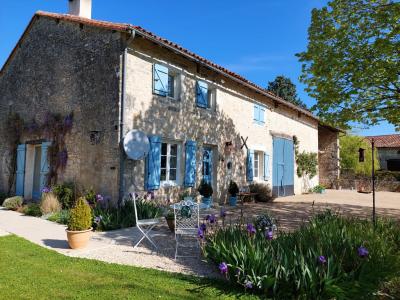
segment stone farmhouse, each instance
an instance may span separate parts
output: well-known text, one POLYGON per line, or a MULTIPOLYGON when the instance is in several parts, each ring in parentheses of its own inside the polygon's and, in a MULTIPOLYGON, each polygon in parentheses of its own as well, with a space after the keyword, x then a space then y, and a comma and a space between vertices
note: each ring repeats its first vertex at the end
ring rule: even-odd
POLYGON ((225 200, 228 183, 232 179, 242 186, 255 182, 269 185, 276 197, 300 194, 304 188, 304 179, 297 177, 293 139, 297 140, 299 151, 318 153, 319 165, 318 175, 310 179, 309 185, 325 184, 332 185, 339 176, 338 159, 338 130, 321 124, 313 114, 282 99, 242 77, 172 42, 137 26, 95 20, 91 19, 91 0, 71 0, 69 14, 36 12, 25 31, 0 71, 0 169, 0 190, 14 192, 28 199, 38 199, 44 186, 52 182, 72 181, 82 188, 91 188, 114 199, 120 199, 133 184, 144 190, 154 190, 162 197, 172 198, 185 189, 194 191, 202 179, 211 183, 214 189, 213 199, 225 200), (145 161, 128 160, 121 146, 125 134, 132 129, 143 130, 149 137, 151 149, 145 161))

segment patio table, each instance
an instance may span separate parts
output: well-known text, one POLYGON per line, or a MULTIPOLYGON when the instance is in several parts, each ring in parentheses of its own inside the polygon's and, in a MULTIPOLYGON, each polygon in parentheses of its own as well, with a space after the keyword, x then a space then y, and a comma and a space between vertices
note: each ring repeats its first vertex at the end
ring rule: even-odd
POLYGON ((255 201, 254 197, 257 195, 258 195, 258 193, 246 192, 240 192, 236 195, 238 195, 239 200, 243 206, 244 202, 244 200, 246 197, 250 197, 252 201, 252 202, 256 202, 255 201))

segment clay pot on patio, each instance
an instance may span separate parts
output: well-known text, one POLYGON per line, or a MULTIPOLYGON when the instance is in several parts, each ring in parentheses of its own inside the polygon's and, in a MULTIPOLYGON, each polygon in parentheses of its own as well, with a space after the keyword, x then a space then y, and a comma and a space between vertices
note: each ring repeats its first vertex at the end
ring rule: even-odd
POLYGON ((86 247, 91 236, 91 233, 93 228, 91 227, 90 229, 81 231, 72 231, 66 230, 67 234, 67 238, 69 246, 73 249, 79 249, 84 248, 86 247))

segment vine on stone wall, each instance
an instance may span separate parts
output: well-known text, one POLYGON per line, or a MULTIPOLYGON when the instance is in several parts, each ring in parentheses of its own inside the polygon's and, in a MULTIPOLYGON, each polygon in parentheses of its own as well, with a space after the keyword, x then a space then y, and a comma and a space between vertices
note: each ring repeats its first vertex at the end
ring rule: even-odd
POLYGON ((295 158, 297 166, 297 173, 298 177, 310 176, 309 177, 310 179, 314 177, 317 173, 318 160, 317 153, 313 152, 307 152, 303 151, 301 154, 299 151, 299 142, 297 137, 293 136, 294 149, 295 153, 295 158))
POLYGON ((48 149, 48 158, 50 167, 50 171, 48 177, 48 184, 53 184, 57 183, 58 175, 59 171, 64 171, 68 160, 68 154, 65 141, 66 135, 71 132, 73 124, 73 112, 65 116, 55 113, 47 112, 43 124, 40 124, 34 119, 27 123, 16 113, 10 113, 7 122, 7 126, 6 130, 7 134, 8 145, 12 155, 9 168, 10 172, 9 185, 9 194, 12 189, 14 183, 17 164, 17 148, 21 141, 22 134, 25 133, 30 136, 34 136, 38 139, 44 139, 50 141, 51 145, 48 149))

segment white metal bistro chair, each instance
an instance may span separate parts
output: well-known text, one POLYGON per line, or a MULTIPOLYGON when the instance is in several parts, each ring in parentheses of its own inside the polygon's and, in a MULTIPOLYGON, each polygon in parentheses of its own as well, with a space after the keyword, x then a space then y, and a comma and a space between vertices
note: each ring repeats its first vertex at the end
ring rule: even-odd
POLYGON ((185 237, 194 238, 196 242, 195 243, 198 249, 200 249, 197 237, 199 226, 199 205, 190 200, 183 200, 173 206, 174 210, 175 222, 175 236, 176 244, 175 259, 178 257, 196 257, 193 255, 178 255, 178 251, 179 245, 182 245, 181 238, 185 237))
POLYGON ((136 227, 138 228, 142 235, 142 236, 139 240, 134 246, 135 249, 145 238, 157 249, 159 248, 157 246, 150 236, 151 231, 155 226, 161 222, 161 218, 149 219, 145 219, 139 220, 138 217, 137 212, 136 197, 134 193, 129 196, 133 199, 135 213, 136 227), (147 229, 144 228, 147 227, 147 229))

